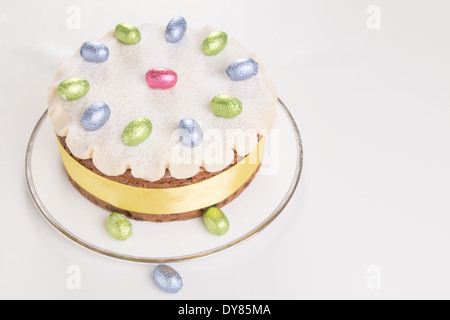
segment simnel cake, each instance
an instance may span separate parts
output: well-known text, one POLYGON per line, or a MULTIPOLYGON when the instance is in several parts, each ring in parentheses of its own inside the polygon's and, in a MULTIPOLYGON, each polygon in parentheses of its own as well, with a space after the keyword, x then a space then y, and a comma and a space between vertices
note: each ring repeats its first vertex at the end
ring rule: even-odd
POLYGON ((204 210, 212 206, 221 207, 236 198, 251 182, 259 170, 264 152, 266 138, 272 128, 276 115, 277 92, 258 57, 248 52, 240 43, 223 32, 208 26, 198 30, 189 28, 184 17, 174 17, 166 27, 148 23, 137 26, 122 22, 98 40, 85 42, 71 59, 61 64, 49 89, 48 113, 52 120, 62 160, 71 182, 81 194, 95 204, 107 210, 121 213, 133 219, 159 222, 188 219, 201 216, 204 210))

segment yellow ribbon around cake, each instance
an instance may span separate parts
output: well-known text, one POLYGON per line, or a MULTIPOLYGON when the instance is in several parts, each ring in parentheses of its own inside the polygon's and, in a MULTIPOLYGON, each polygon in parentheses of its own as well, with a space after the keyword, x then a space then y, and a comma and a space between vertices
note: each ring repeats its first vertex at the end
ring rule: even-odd
POLYGON ((94 196, 116 207, 129 211, 150 214, 172 214, 192 211, 208 207, 217 204, 231 195, 245 183, 258 168, 262 160, 265 148, 266 138, 262 137, 256 148, 237 164, 217 175, 197 183, 185 186, 170 188, 145 188, 126 185, 103 177, 86 168, 77 161, 66 151, 58 140, 59 148, 64 166, 71 178, 85 190, 94 196))

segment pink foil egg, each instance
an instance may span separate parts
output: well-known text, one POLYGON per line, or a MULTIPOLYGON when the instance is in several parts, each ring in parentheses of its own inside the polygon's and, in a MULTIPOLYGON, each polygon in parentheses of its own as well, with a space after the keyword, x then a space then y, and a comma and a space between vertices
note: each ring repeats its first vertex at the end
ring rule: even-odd
POLYGON ((174 87, 177 82, 178 78, 176 72, 170 69, 166 68, 152 68, 147 72, 145 77, 147 83, 151 88, 158 89, 168 89, 174 87))

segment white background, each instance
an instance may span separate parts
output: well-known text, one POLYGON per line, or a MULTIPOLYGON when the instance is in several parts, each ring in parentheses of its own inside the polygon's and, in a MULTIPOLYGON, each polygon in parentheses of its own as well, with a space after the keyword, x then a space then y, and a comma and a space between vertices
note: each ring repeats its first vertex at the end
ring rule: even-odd
POLYGON ((448 1, 363 0, 189 1, 184 0, 158 1, 2 1, 0 5, 0 84, 2 101, 1 144, 1 229, 0 298, 9 299, 272 299, 450 299, 450 168, 449 138, 450 134, 450 26, 448 1), (118 23, 126 21, 138 25, 147 21, 165 25, 170 18, 182 14, 193 29, 209 24, 239 39, 250 51, 257 52, 272 75, 282 98, 297 120, 304 144, 304 167, 298 190, 282 215, 258 236, 226 252, 203 259, 173 265, 183 277, 184 287, 177 295, 170 295, 158 289, 151 279, 152 265, 116 260, 88 251, 60 235, 36 210, 27 191, 24 170, 25 149, 32 129, 46 107, 47 89, 59 64, 74 54, 82 42, 99 38, 118 23), (67 288, 68 268, 78 266, 81 272, 81 289, 67 288), (380 29, 370 29, 374 24, 372 6, 380 10, 380 29), (73 6, 80 9, 80 28, 73 29, 73 6))

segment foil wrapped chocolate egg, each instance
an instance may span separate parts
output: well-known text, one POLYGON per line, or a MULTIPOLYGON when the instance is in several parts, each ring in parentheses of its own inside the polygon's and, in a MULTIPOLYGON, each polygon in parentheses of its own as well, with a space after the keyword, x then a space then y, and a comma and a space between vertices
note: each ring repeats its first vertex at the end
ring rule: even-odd
POLYGON ((139 29, 135 26, 131 24, 127 23, 121 23, 116 26, 115 30, 115 34, 117 39, 124 44, 130 45, 134 45, 140 42, 141 38, 141 35, 139 29))
POLYGON ((185 118, 180 121, 178 127, 180 131, 179 132, 180 140, 183 145, 187 147, 194 147, 198 145, 202 142, 203 138, 203 132, 200 126, 194 119, 190 118, 185 118))
POLYGON ((225 32, 221 31, 213 31, 206 37, 204 41, 202 46, 202 50, 206 55, 211 56, 219 54, 225 47, 227 43, 228 39, 228 35, 225 32))
POLYGON ((111 112, 109 107, 106 103, 102 102, 97 102, 88 107, 82 116, 81 121, 83 128, 89 131, 93 131, 97 130, 103 126, 108 120, 110 116, 111 112))
POLYGON ((158 67, 159 68, 153 68, 148 71, 145 76, 146 81, 148 86, 154 89, 168 89, 174 87, 178 81, 178 77, 176 72, 170 69, 158 67))
POLYGON ((125 144, 129 146, 136 146, 140 144, 146 140, 150 135, 152 131, 152 124, 150 120, 144 117, 139 117, 141 118, 137 118, 130 122, 124 130, 122 135, 122 139, 125 144))
POLYGON ((227 69, 226 72, 230 79, 234 81, 240 81, 248 79, 254 76, 258 73, 258 63, 254 59, 250 58, 243 58, 235 60, 227 69))
POLYGON ((171 267, 167 265, 162 264, 157 266, 153 271, 153 278, 158 287, 164 291, 170 293, 176 293, 182 288, 183 284, 182 279, 180 275, 176 270, 171 267))
POLYGON ((210 108, 214 114, 220 117, 227 118, 231 118, 235 117, 241 113, 243 109, 242 102, 235 97, 229 95, 222 94, 215 96, 212 100, 210 104, 210 108))
POLYGON ((86 42, 82 45, 80 50, 80 54, 84 59, 85 60, 89 62, 100 63, 104 62, 108 59, 109 55, 109 51, 107 47, 103 44, 102 43, 87 41, 89 42, 86 42))
POLYGON ((166 38, 166 40, 170 43, 177 43, 183 38, 187 28, 187 24, 185 18, 180 16, 179 17, 175 17, 170 20, 166 28, 165 34, 166 38))
POLYGON ((223 211, 216 207, 210 207, 203 213, 203 218, 205 225, 209 232, 215 235, 224 235, 229 229, 229 222, 223 211))
POLYGON ((89 82, 87 80, 80 78, 71 78, 63 81, 58 85, 57 90, 57 95, 64 100, 71 101, 79 99, 86 95, 90 88, 89 82))
POLYGON ((112 236, 117 240, 124 241, 130 238, 132 234, 132 226, 130 221, 122 214, 114 212, 108 216, 106 223, 107 229, 112 236))

